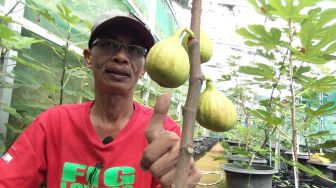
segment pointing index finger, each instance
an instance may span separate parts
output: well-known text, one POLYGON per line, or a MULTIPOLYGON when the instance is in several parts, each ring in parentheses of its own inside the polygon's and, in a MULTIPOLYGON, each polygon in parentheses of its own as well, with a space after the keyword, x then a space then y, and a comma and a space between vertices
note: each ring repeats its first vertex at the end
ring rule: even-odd
POLYGON ((150 143, 155 139, 157 134, 163 130, 163 122, 165 119, 168 113, 169 108, 171 99, 171 90, 167 91, 157 98, 155 105, 153 114, 149 123, 146 130, 146 138, 149 143, 150 143))

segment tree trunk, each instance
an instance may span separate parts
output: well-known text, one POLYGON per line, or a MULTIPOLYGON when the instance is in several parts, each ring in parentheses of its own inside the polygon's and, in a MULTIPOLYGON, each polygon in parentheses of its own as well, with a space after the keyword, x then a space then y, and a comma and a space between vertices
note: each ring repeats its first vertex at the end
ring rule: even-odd
POLYGON ((195 37, 192 42, 189 55, 190 63, 190 76, 188 92, 185 105, 183 108, 183 122, 182 135, 179 154, 177 164, 177 169, 172 187, 173 188, 186 188, 189 171, 189 165, 193 152, 193 138, 196 112, 200 90, 202 85, 203 79, 200 66, 200 50, 199 45, 200 27, 201 5, 201 0, 193 0, 192 4, 191 15, 191 29, 194 33, 195 37))

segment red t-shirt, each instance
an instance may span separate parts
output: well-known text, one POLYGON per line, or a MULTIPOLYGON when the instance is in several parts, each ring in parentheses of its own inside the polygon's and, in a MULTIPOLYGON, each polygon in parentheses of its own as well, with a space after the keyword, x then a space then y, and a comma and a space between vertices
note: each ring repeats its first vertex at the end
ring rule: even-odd
MULTIPOLYGON (((57 106, 50 109, 40 114, 24 132, 20 136, 4 155, 0 160, 0 188, 15 188, 19 187, 30 188, 37 187, 45 181, 48 188, 90 187, 86 184, 101 188, 107 187, 138 188, 147 188, 156 186, 150 173, 143 171, 140 167, 140 161, 144 149, 148 144, 145 138, 145 131, 151 117, 153 110, 134 102, 135 109, 129 121, 122 131, 115 137, 111 143, 105 144, 99 139, 92 126, 89 117, 89 111, 93 103, 73 104, 57 106)), ((168 116, 164 122, 164 129, 173 131, 180 136, 180 127, 168 116)))

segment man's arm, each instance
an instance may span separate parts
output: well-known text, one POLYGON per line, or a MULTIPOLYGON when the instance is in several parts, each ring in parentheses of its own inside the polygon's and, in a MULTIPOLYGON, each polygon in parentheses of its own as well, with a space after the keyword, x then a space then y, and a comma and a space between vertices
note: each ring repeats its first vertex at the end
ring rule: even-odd
POLYGON ((6 152, 0 160, 0 188, 28 187, 37 187, 43 183, 44 177, 46 173, 45 150, 45 133, 41 126, 41 118, 36 118, 36 120, 27 128, 25 130, 6 152))

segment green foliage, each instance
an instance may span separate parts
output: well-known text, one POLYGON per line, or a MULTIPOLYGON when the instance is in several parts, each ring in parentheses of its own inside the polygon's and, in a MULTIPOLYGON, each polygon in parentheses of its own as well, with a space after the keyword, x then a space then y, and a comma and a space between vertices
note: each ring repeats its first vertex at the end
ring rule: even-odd
POLYGON ((75 15, 72 14, 72 10, 67 6, 63 4, 61 5, 57 5, 58 14, 60 15, 60 16, 66 23, 74 25, 78 24, 80 21, 79 17, 75 15))
POLYGON ((315 9, 314 13, 310 12, 309 17, 304 20, 301 24, 301 29, 298 33, 302 45, 300 50, 292 49, 298 60, 306 61, 307 62, 317 64, 323 64, 332 60, 336 60, 336 57, 332 55, 336 50, 336 44, 335 40, 336 34, 336 23, 331 25, 329 24, 332 20, 336 19, 335 13, 336 9, 328 9, 322 12, 316 13, 319 9, 315 9))
MULTIPOLYGON (((6 78, 1 80, 0 85, 3 88, 13 88, 12 105, 8 106, 1 104, 1 110, 10 114, 10 119, 7 125, 7 133, 6 138, 3 142, 8 148, 17 137, 31 122, 37 114, 51 106, 61 104, 61 101, 68 103, 74 103, 94 99, 92 88, 92 77, 89 70, 81 63, 82 57, 71 50, 68 45, 59 47, 51 42, 47 41, 29 33, 25 34, 25 30, 22 31, 22 35, 9 29, 7 25, 13 22, 10 16, 12 14, 8 12, 8 16, 2 16, 0 26, 0 34, 2 49, 1 56, 6 58, 6 53, 10 50, 17 50, 18 56, 8 57, 17 63, 12 73, 1 72, 2 76, 14 79, 14 83, 6 82, 6 78), (35 52, 42 49, 45 54, 35 52), (51 55, 47 58, 48 53, 51 55)), ((37 12, 42 16, 52 25, 57 29, 57 25, 55 18, 61 19, 67 26, 67 33, 62 39, 69 43, 68 39, 73 35, 72 27, 78 25, 81 20, 84 24, 88 21, 82 21, 78 16, 74 14, 70 8, 63 4, 59 5, 55 8, 42 8, 30 0, 25 4, 37 12), (50 11, 55 10, 56 12, 50 11)), ((83 32, 88 34, 88 30, 83 32)))
POLYGON ((302 80, 300 83, 303 85, 304 90, 312 91, 325 92, 333 91, 333 87, 334 89, 336 85, 336 77, 334 76, 326 76, 319 79, 307 78, 306 80, 302 80))
POLYGON ((307 116, 310 117, 318 117, 331 114, 332 113, 335 111, 336 111, 336 106, 335 102, 329 102, 321 106, 316 110, 312 110, 311 108, 307 107, 306 107, 305 111, 307 116))
POLYGON ((283 19, 284 20, 291 20, 295 22, 302 22, 306 15, 302 15, 301 13, 303 9, 310 7, 315 6, 317 2, 321 1, 319 0, 302 0, 298 1, 297 5, 295 5, 295 1, 291 0, 285 0, 285 2, 276 0, 270 0, 269 2, 269 6, 273 7, 270 11, 271 14, 279 17, 283 19))
POLYGON ((253 78, 258 81, 276 81, 276 77, 275 79, 276 74, 275 70, 270 66, 266 64, 260 63, 256 63, 255 66, 240 66, 238 71, 241 73, 242 73, 255 76, 257 76, 253 78))
POLYGON ((317 140, 321 138, 321 137, 328 136, 336 135, 329 132, 331 131, 322 131, 317 133, 316 133, 305 136, 310 139, 314 139, 317 140))
MULTIPOLYGON (((316 64, 323 64, 335 59, 334 55, 336 48, 336 34, 335 23, 332 21, 336 19, 335 8, 323 10, 315 5, 321 1, 315 0, 304 0, 296 2, 289 0, 282 1, 272 0, 249 0, 250 4, 254 7, 257 12, 265 16, 272 21, 282 20, 289 24, 282 27, 272 28, 268 29, 267 25, 249 25, 245 28, 236 29, 236 33, 244 37, 246 45, 258 47, 257 54, 266 59, 267 63, 255 62, 248 66, 240 66, 238 71, 239 73, 252 76, 259 86, 266 89, 276 90, 280 92, 285 89, 288 89, 287 84, 282 84, 283 80, 290 80, 290 61, 294 64, 293 69, 293 76, 296 86, 300 91, 297 95, 305 97, 314 92, 327 92, 332 91, 335 87, 335 81, 336 77, 332 75, 322 75, 311 68, 316 64), (294 46, 291 41, 295 41, 300 43, 294 46)), ((249 111, 254 117, 262 120, 266 123, 272 125, 280 125, 285 122, 280 118, 272 114, 277 112, 286 113, 290 109, 288 105, 273 102, 269 100, 265 100, 264 106, 267 110, 258 109, 249 111), (269 110, 273 108, 278 110, 269 110)), ((328 115, 334 111, 331 102, 323 105, 315 111, 309 107, 303 108, 298 106, 298 113, 306 113, 306 117, 304 121, 299 123, 310 127, 315 119, 320 117, 328 115)), ((274 100, 274 96, 270 96, 270 100, 274 100)), ((289 97, 289 104, 292 102, 289 97)))
POLYGON ((274 157, 283 161, 291 166, 295 166, 296 167, 300 170, 304 171, 305 172, 310 176, 318 176, 324 179, 328 179, 329 178, 325 176, 325 174, 316 168, 312 166, 310 167, 308 167, 298 162, 294 162, 289 160, 287 160, 281 156, 276 156, 274 157))
MULTIPOLYGON (((282 140, 295 144, 294 139, 295 135, 289 139, 287 132, 292 132, 294 130, 303 135, 309 135, 304 138, 310 141, 314 141, 316 148, 326 148, 335 147, 335 142, 327 139, 334 137, 333 133, 320 131, 314 134, 308 133, 319 128, 316 125, 317 121, 325 117, 332 116, 336 109, 335 101, 319 101, 320 93, 335 91, 336 77, 331 71, 326 69, 319 71, 323 64, 336 60, 335 51, 336 53, 336 17, 336 8, 331 8, 323 10, 317 5, 322 1, 318 0, 302 0, 298 1, 288 0, 248 0, 258 13, 264 15, 266 20, 264 25, 259 25, 253 24, 236 30, 236 33, 244 37, 247 46, 257 47, 257 53, 263 60, 252 62, 247 66, 240 66, 238 73, 252 77, 255 85, 261 88, 270 90, 270 96, 259 99, 259 103, 260 107, 256 105, 246 109, 250 116, 251 121, 260 120, 264 125, 262 129, 265 133, 264 146, 276 128, 278 129, 282 140), (316 139, 321 140, 327 140, 324 144, 317 145, 316 139), (278 27, 269 27, 268 22, 274 22, 278 27)), ((284 161, 295 166, 311 174, 319 176, 324 176, 315 169, 309 169, 300 164, 290 161, 284 161)))
POLYGON ((260 109, 256 109, 258 110, 249 110, 251 114, 255 116, 255 117, 260 119, 266 122, 270 125, 275 126, 280 125, 283 121, 284 120, 280 118, 273 115, 272 116, 272 112, 267 111, 260 109))
POLYGON ((329 153, 325 153, 324 156, 324 157, 329 159, 330 161, 335 162, 336 162, 336 152, 327 152, 329 153))
POLYGON ((328 148, 332 148, 336 147, 336 140, 328 140, 318 146, 318 148, 324 149, 328 148))
POLYGON ((244 28, 241 28, 235 31, 247 39, 248 39, 245 43, 246 45, 251 46, 261 46, 265 48, 267 50, 271 50, 275 48, 281 42, 280 40, 281 36, 281 32, 279 29, 275 28, 271 28, 269 32, 267 31, 263 25, 250 25, 249 24, 248 29, 244 28))

